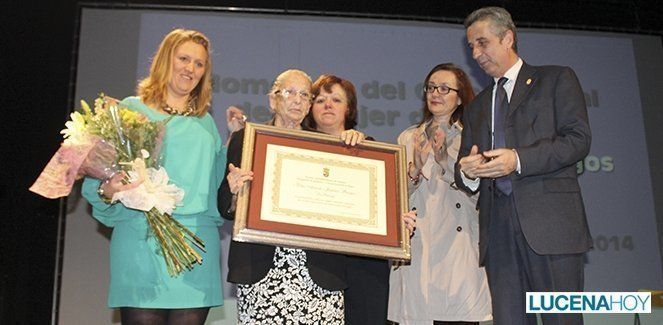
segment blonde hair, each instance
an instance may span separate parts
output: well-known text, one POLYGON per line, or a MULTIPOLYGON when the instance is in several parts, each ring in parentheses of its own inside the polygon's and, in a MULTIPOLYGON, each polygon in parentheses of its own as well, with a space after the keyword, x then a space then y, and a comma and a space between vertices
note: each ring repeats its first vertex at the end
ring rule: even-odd
POLYGON ((207 54, 207 58, 205 64, 205 72, 198 84, 190 93, 190 98, 195 100, 193 104, 194 111, 193 115, 202 116, 206 113, 210 105, 212 94, 212 63, 210 54, 209 39, 202 33, 194 30, 182 29, 175 29, 164 37, 152 60, 149 76, 140 81, 137 88, 137 93, 143 102, 147 104, 155 105, 159 107, 165 106, 167 89, 172 73, 172 63, 173 57, 177 48, 186 42, 191 41, 204 47, 207 54))

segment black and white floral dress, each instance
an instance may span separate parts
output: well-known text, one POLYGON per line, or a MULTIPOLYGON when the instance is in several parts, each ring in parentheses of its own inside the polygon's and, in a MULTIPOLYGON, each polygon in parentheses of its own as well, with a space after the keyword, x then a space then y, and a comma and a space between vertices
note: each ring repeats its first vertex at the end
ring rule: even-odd
POLYGON ((269 271, 266 277, 252 285, 238 285, 237 299, 239 319, 239 325, 265 324, 344 324, 344 299, 342 291, 332 291, 324 289, 313 282, 306 266, 306 253, 300 249, 292 249, 276 247, 273 260, 275 265, 269 271))

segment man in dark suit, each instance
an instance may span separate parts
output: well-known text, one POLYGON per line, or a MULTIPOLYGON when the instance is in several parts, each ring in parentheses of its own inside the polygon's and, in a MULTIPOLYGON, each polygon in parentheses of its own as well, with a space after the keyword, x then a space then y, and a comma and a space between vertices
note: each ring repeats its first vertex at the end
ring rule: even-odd
MULTIPOLYGON (((536 324, 535 314, 525 314, 525 293, 529 291, 584 291, 584 254, 592 245, 577 177, 575 165, 589 153, 591 138, 583 92, 573 71, 569 67, 527 65, 518 57, 516 28, 509 13, 501 7, 486 7, 471 13, 465 21, 468 42, 474 59, 495 82, 480 93, 464 112, 462 140, 455 176, 457 185, 469 192, 480 191, 480 263, 485 265, 492 296, 494 325, 536 324)), ((582 314, 542 314, 543 324, 582 324, 582 314)))

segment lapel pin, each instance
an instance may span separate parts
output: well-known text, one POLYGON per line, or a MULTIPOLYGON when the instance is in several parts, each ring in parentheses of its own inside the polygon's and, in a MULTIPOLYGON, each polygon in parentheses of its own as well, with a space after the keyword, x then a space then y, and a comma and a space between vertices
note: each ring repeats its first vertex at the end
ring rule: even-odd
POLYGON ((531 77, 530 79, 529 77, 526 82, 526 85, 530 85, 532 81, 531 77))

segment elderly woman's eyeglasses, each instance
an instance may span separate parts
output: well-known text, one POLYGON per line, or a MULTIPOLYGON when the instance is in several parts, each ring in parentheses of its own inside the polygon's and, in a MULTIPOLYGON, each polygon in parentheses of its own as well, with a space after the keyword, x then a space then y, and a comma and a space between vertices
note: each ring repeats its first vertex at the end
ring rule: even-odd
POLYGON ((432 85, 428 85, 424 86, 424 92, 427 93, 433 93, 437 90, 439 94, 447 94, 452 90, 458 93, 459 90, 457 89, 452 88, 445 85, 441 85, 437 86, 430 84, 432 85))
POLYGON ((274 94, 280 94, 285 99, 293 99, 297 96, 298 96, 304 100, 309 102, 313 100, 311 93, 303 91, 298 91, 291 89, 281 89, 276 91, 275 90, 274 94))

